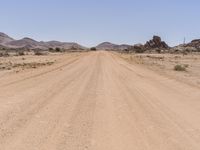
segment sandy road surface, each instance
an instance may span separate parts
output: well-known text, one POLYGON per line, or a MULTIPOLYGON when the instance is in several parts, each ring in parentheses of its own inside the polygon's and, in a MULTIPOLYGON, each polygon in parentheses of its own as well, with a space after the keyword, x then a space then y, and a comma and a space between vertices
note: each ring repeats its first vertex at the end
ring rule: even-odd
POLYGON ((101 51, 103 52, 93 52, 75 57, 65 61, 61 64, 57 65, 53 65, 41 71, 36 69, 32 74, 17 74, 0 77, 0 150, 103 150, 200 150, 200 89, 163 77, 143 68, 129 64, 114 54, 101 51))

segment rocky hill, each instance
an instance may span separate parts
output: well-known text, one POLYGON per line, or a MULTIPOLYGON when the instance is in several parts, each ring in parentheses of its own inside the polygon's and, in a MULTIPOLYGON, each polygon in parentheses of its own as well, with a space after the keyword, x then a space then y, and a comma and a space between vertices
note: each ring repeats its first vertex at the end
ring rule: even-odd
POLYGON ((200 39, 196 39, 194 40, 189 43, 185 44, 181 44, 177 46, 173 47, 171 51, 174 52, 188 53, 189 52, 200 52, 200 39))
POLYGON ((97 50, 115 50, 119 51, 120 50, 124 50, 129 48, 132 46, 125 44, 119 45, 108 42, 104 42, 102 43, 97 46, 96 45, 97 50))
POLYGON ((0 44, 1 44, 13 41, 14 39, 5 34, 0 32, 0 44))
POLYGON ((191 43, 186 44, 186 46, 191 47, 193 47, 197 49, 200 49, 200 39, 196 39, 190 42, 191 43))
POLYGON ((3 33, 0 33, 0 47, 7 48, 11 48, 16 49, 20 48, 29 49, 40 49, 45 50, 51 48, 71 49, 76 49, 78 50, 82 49, 86 49, 85 47, 80 45, 77 43, 70 42, 72 43, 66 42, 53 41, 43 42, 44 41, 39 42, 33 39, 27 37, 19 40, 15 40, 7 35, 3 33))

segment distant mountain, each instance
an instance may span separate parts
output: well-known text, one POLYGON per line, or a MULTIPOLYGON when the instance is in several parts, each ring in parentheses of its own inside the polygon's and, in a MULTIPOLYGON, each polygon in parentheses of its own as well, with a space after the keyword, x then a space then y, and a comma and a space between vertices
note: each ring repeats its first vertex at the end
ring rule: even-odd
POLYGON ((115 44, 108 42, 104 42, 102 43, 97 46, 96 45, 97 50, 124 50, 129 48, 132 46, 124 44, 120 45, 115 44))
POLYGON ((73 48, 78 49, 85 49, 87 48, 83 46, 73 42, 69 43, 71 42, 64 42, 54 41, 51 41, 47 42, 41 42, 46 44, 44 45, 49 48, 56 48, 57 47, 65 49, 69 49, 73 48))
POLYGON ((0 44, 1 44, 13 41, 14 39, 5 34, 1 32, 0 33, 0 44))
POLYGON ((15 40, 7 35, 3 33, 0 33, 0 47, 12 48, 15 49, 13 48, 19 49, 17 48, 32 49, 40 49, 45 50, 51 48, 71 49, 75 49, 79 50, 82 49, 86 49, 85 47, 80 45, 76 43, 70 42, 72 43, 66 42, 53 41, 43 42, 44 41, 39 42, 33 39, 27 37, 19 40, 15 40))
POLYGON ((41 43, 29 38, 25 38, 18 40, 14 40, 6 43, 5 46, 9 47, 10 48, 22 48, 33 49, 38 48, 45 49, 41 43))

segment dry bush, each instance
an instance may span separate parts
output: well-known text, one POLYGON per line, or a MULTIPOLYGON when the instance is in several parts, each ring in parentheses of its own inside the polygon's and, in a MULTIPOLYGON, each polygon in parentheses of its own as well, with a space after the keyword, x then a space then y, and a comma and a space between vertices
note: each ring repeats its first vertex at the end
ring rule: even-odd
POLYGON ((47 52, 41 51, 34 51, 34 54, 38 56, 47 55, 47 52))
POLYGON ((0 57, 9 57, 10 56, 8 52, 7 51, 3 51, 1 52, 0 50, 0 57))
POLYGON ((95 48, 97 47, 93 47, 89 50, 94 51, 98 50, 95 48))
POLYGON ((18 51, 18 56, 22 56, 26 54, 22 51, 20 51, 19 53, 18 51))
POLYGON ((186 71, 187 66, 183 65, 175 65, 174 68, 175 71, 186 71))

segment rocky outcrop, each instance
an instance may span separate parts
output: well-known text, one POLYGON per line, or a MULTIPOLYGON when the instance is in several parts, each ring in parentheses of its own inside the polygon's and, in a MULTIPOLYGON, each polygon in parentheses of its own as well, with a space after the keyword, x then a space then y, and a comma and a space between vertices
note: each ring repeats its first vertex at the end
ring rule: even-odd
POLYGON ((152 51, 152 53, 156 52, 154 53, 159 53, 164 52, 170 48, 164 41, 163 42, 159 36, 153 36, 153 39, 148 41, 143 45, 144 44, 136 44, 130 47, 128 50, 130 52, 142 53, 146 51, 147 52, 151 53, 152 51))
POLYGON ((153 39, 149 41, 148 40, 144 46, 145 49, 153 49, 157 48, 168 49, 169 47, 164 41, 163 42, 159 36, 153 36, 153 39))

